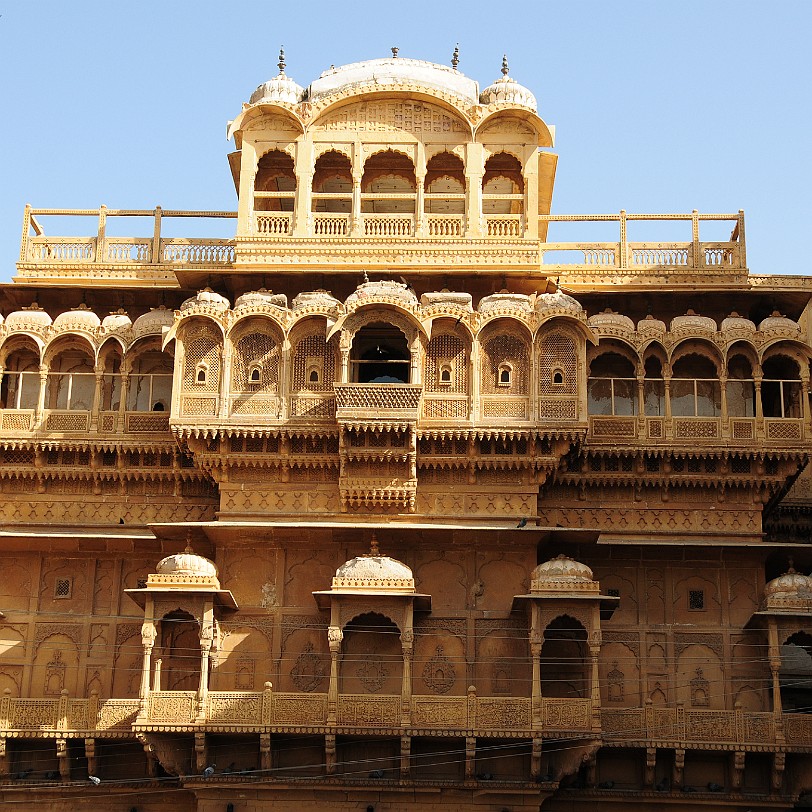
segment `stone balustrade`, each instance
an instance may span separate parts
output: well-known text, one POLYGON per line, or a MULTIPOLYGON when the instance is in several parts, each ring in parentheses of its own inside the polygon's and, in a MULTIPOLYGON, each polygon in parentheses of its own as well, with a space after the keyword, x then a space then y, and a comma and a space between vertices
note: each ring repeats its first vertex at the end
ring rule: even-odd
MULTIPOLYGON (((538 722, 534 724, 530 698, 515 697, 455 696, 413 695, 407 720, 404 724, 401 695, 339 695, 335 725, 328 724, 328 694, 276 692, 268 685, 264 691, 208 692, 201 715, 196 691, 158 691, 150 693, 143 713, 138 713, 142 703, 134 699, 74 699, 64 692, 57 698, 0 698, 0 737, 115 735, 138 729, 183 730, 194 729, 255 732, 270 728, 285 730, 312 728, 366 731, 401 728, 412 734, 457 731, 459 735, 514 736, 541 732, 550 735, 594 734, 591 700, 543 698, 538 722)), ((601 709, 599 716, 603 740, 609 745, 744 749, 757 749, 783 742, 788 750, 812 750, 812 714, 781 714, 736 710, 717 710, 647 705, 643 708, 601 709)))

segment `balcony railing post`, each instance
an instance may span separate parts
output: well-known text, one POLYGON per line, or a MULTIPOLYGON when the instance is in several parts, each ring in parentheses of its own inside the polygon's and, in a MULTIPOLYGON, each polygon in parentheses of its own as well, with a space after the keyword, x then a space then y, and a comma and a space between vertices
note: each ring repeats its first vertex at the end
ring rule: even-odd
POLYGON ((706 263, 704 254, 701 249, 699 229, 699 219, 698 210, 694 209, 691 214, 692 232, 692 250, 693 256, 691 265, 694 267, 704 267, 706 263))
POLYGON ((741 270, 747 268, 746 248, 745 231, 744 210, 739 210, 737 222, 738 242, 738 265, 741 270))
POLYGON ((620 210, 620 255, 619 259, 621 268, 627 268, 629 259, 628 254, 627 223, 626 214, 626 210, 620 210))
POLYGON ((28 244, 32 213, 32 208, 30 204, 26 204, 25 207, 24 212, 20 253, 20 262, 26 262, 28 258, 28 244))
POLYGON ((106 234, 106 225, 107 209, 106 205, 102 204, 99 209, 99 215, 95 257, 95 262, 99 263, 104 261, 106 234))
POLYGON ((161 261, 160 251, 161 231, 162 208, 160 206, 156 206, 154 213, 154 226, 151 253, 151 262, 158 265, 161 261))

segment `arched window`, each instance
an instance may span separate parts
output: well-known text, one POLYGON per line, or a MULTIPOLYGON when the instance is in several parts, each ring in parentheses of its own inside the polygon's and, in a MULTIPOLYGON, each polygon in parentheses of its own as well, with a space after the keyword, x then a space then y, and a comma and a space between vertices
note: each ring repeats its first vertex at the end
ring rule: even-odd
POLYGON ((463 214, 465 209, 465 176, 463 163, 459 157, 450 152, 443 152, 431 157, 427 164, 425 180, 425 213, 430 214, 463 214))
POLYGON ((8 409, 34 409, 38 406, 40 386, 39 365, 39 355, 34 349, 22 348, 13 351, 5 358, 2 381, 2 407, 8 409))
POLYGON ((414 234, 414 216, 416 209, 416 176, 413 163, 406 155, 392 150, 387 150, 371 156, 365 162, 361 185, 362 193, 361 210, 364 215, 364 233, 369 236, 410 236, 414 234), (396 215, 381 219, 373 215, 396 215))
POLYGON ((286 153, 279 150, 273 150, 263 155, 259 160, 254 185, 254 211, 293 212, 296 183, 293 159, 286 153))
POLYGON ((580 622, 568 616, 561 616, 552 621, 545 630, 540 658, 541 684, 542 696, 554 698, 584 698, 589 696, 589 679, 587 666, 588 658, 586 630, 580 622))
POLYGON ((502 363, 498 369, 498 378, 497 385, 501 387, 510 387, 512 384, 512 374, 513 372, 512 365, 508 363, 502 363))
POLYGON ((196 372, 195 383, 199 385, 204 385, 207 383, 207 379, 208 369, 205 363, 201 362, 196 366, 196 372))
POLYGON ((721 390, 715 364, 707 357, 696 354, 688 354, 674 362, 671 386, 671 406, 673 416, 702 417, 715 417, 721 414, 721 390))
POLYGON ((507 153, 498 153, 487 160, 483 177, 482 202, 483 213, 486 217, 488 235, 497 237, 520 236, 522 217, 524 210, 524 181, 521 164, 516 157, 507 153))
POLYGON ((635 368, 630 360, 615 352, 607 352, 595 357, 590 365, 590 375, 588 385, 588 413, 594 415, 607 415, 630 416, 637 414, 635 368))
POLYGON ((46 395, 46 409, 88 411, 92 409, 96 383, 93 360, 89 355, 81 350, 65 349, 54 356, 50 362, 46 395))
MULTIPOLYGON (((171 402, 173 375, 173 360, 161 350, 146 350, 138 355, 132 364, 127 401, 127 410, 143 412, 154 411, 166 411, 171 402)), ((205 384, 208 368, 204 366, 197 371, 203 373, 203 379, 201 383, 205 384)))
POLYGON ((350 358, 352 382, 361 383, 408 383, 410 372, 410 353, 405 335, 396 327, 379 321, 363 327, 354 336, 350 358))
POLYGON ((751 418, 755 416, 755 387, 753 379, 752 367, 750 362, 744 355, 733 355, 728 362, 728 378, 726 386, 727 404, 727 411, 729 416, 751 418))
POLYGON ((662 360, 654 354, 645 359, 644 368, 644 412, 646 416, 655 417, 661 417, 665 415, 665 382, 663 376, 662 360))
POLYGON ((799 369, 797 362, 785 356, 773 356, 763 362, 763 377, 761 390, 763 413, 765 417, 784 418, 798 418, 802 417, 801 404, 802 390, 799 369))

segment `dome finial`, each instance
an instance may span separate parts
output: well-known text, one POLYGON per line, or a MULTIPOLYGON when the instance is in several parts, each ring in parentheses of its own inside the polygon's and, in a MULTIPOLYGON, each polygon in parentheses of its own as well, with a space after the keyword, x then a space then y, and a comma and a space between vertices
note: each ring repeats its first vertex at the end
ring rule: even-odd
POLYGON ((192 540, 192 536, 191 529, 188 529, 186 537, 186 546, 184 552, 187 553, 193 554, 194 551, 191 545, 192 540))
POLYGON ((285 58, 284 46, 280 47, 278 67, 282 76, 285 72, 286 63, 285 58))
POLYGON ((792 556, 788 557, 788 568, 787 572, 790 573, 794 573, 796 572, 794 568, 794 560, 792 556))
POLYGON ((380 553, 379 544, 377 540, 376 534, 373 532, 370 543, 370 548, 369 557, 379 557, 380 553))
POLYGON ((392 56, 393 59, 396 59, 398 56, 399 48, 395 46, 391 48, 392 56))
POLYGON ((503 54, 501 72, 503 76, 507 76, 509 72, 508 60, 506 54, 503 54))
POLYGON ((459 64, 459 43, 457 43, 454 49, 451 61, 452 68, 456 71, 459 64))

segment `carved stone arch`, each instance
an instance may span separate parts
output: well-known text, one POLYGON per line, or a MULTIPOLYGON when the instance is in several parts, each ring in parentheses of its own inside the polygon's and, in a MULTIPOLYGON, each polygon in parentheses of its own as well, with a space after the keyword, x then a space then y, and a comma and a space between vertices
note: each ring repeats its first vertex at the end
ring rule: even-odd
POLYGON ((524 157, 521 153, 521 144, 491 144, 483 143, 483 149, 485 164, 491 158, 495 157, 501 154, 506 154, 515 158, 523 169, 524 166, 524 157))
POLYGON ((47 344, 43 356, 43 363, 50 368, 55 357, 65 352, 75 351, 89 356, 91 366, 95 366, 97 358, 97 348, 94 341, 84 334, 73 332, 65 332, 54 336, 47 344))
POLYGON ((303 391, 316 392, 331 392, 336 379, 336 372, 339 367, 338 354, 338 340, 335 336, 328 341, 325 335, 325 316, 310 314, 297 322, 289 333, 290 356, 289 373, 291 394, 295 394, 303 391))
POLYGON ((656 338, 651 338, 640 345, 638 350, 641 363, 645 366, 646 361, 651 357, 656 357, 661 363, 664 368, 669 364, 669 358, 667 350, 661 341, 656 338))
POLYGON ((587 348, 586 354, 587 366, 589 367, 595 359, 602 355, 613 353, 619 355, 631 363, 636 373, 641 369, 642 365, 641 357, 636 347, 630 342, 618 337, 614 337, 608 338, 601 338, 597 346, 591 346, 587 348))
POLYGON ((255 177, 258 170, 258 165, 263 157, 273 152, 279 152, 287 155, 293 159, 295 168, 296 152, 296 142, 295 139, 288 142, 271 142, 260 145, 256 152, 256 156, 257 166, 255 170, 255 177))
POLYGON ((760 360, 758 352, 755 346, 749 341, 745 339, 740 339, 733 342, 727 347, 725 357, 725 370, 728 370, 732 359, 737 356, 744 357, 750 364, 753 375, 760 367, 760 360))
POLYGON ((518 319, 503 317, 489 322, 476 336, 482 351, 480 362, 480 386, 483 394, 529 395, 530 389, 530 372, 532 336, 527 325, 518 319))
POLYGON ((435 326, 430 340, 425 346, 424 363, 424 388, 426 392, 439 393, 469 394, 469 371, 471 348, 470 334, 466 332, 461 337, 450 321, 439 326, 435 326))
POLYGON ((590 663, 589 644, 591 623, 578 617, 583 612, 579 610, 570 613, 569 609, 557 612, 544 624, 541 632, 542 642, 540 655, 541 691, 543 696, 562 698, 588 698, 590 694, 590 663))
POLYGON ((706 358, 712 362, 716 370, 717 377, 719 376, 724 364, 724 359, 718 347, 710 341, 700 338, 688 337, 681 340, 673 346, 669 355, 669 363, 673 371, 674 364, 683 358, 691 355, 695 355, 706 358))
POLYGON ((363 605, 355 603, 342 602, 339 613, 339 622, 342 629, 364 615, 376 615, 392 623, 402 633, 404 626, 404 607, 385 600, 378 602, 373 600, 363 605))
POLYGON ((530 313, 516 313, 506 314, 503 312, 485 315, 479 322, 479 327, 476 333, 476 338, 481 341, 482 334, 488 331, 495 322, 505 321, 510 324, 510 329, 515 329, 521 332, 527 339, 530 345, 534 339, 533 330, 530 323, 530 313))
MULTIPOLYGON (((528 110, 513 108, 497 108, 491 112, 487 113, 478 123, 475 130, 475 141, 484 142, 482 136, 487 134, 488 129, 494 125, 501 123, 497 120, 507 118, 514 121, 518 120, 528 125, 528 131, 536 135, 537 139, 537 146, 553 146, 552 134, 546 123, 536 114, 528 110)), ((509 132, 515 132, 515 124, 509 123, 509 132)))
POLYGON ((222 326, 215 320, 200 316, 184 322, 180 338, 183 348, 183 366, 181 384, 184 391, 191 393, 215 393, 219 391, 223 348, 223 337, 222 326))
POLYGON ((130 344, 124 357, 122 367, 124 371, 130 373, 140 366, 140 362, 146 353, 160 353, 166 357, 166 363, 170 370, 173 366, 173 352, 162 347, 161 337, 154 335, 147 335, 138 338, 130 344))
POLYGON ((372 144, 368 143, 362 143, 361 147, 362 163, 362 169, 371 158, 385 153, 390 152, 400 155, 408 159, 412 164, 415 172, 417 168, 416 153, 415 149, 417 141, 410 143, 390 143, 384 144, 376 143, 372 144))
POLYGON ((276 342, 281 345, 284 343, 285 327, 280 317, 270 311, 266 313, 250 313, 236 318, 232 323, 226 334, 226 338, 234 348, 238 341, 248 333, 256 331, 271 334, 276 342))
POLYGON ((402 690, 403 657, 400 636, 395 630, 402 634, 403 624, 398 624, 392 617, 390 611, 369 606, 363 612, 351 611, 352 617, 343 625, 342 655, 339 665, 340 692, 345 693, 396 694, 402 690), (356 626, 356 619, 362 622, 356 626))
POLYGON ((373 323, 382 322, 398 328, 405 335, 410 351, 416 351, 421 332, 425 332, 423 327, 413 314, 386 303, 369 303, 357 309, 347 317, 342 326, 351 343, 355 335, 361 328, 373 323))
POLYGON ((451 143, 426 144, 425 149, 425 155, 427 163, 433 158, 444 153, 448 153, 460 159, 464 166, 465 154, 465 142, 451 144, 451 143))
POLYGON ((101 369, 106 369, 108 365, 107 362, 112 356, 119 355, 120 366, 124 366, 127 349, 125 343, 120 336, 115 335, 107 337, 103 340, 98 349, 97 358, 97 366, 101 369))
POLYGON ((333 152, 342 155, 348 159, 352 165, 353 158, 351 145, 347 143, 321 142, 316 142, 313 146, 313 164, 315 168, 315 162, 324 155, 333 152))
POLYGON ((590 609, 583 607, 575 606, 569 607, 565 609, 559 608, 546 608, 542 607, 539 613, 539 624, 538 633, 543 635, 551 623, 560 619, 569 619, 577 622, 588 634, 592 629, 592 619, 590 609))
POLYGON ((241 113, 231 124, 228 130, 228 138, 232 137, 238 131, 255 133, 273 131, 289 131, 296 132, 298 136, 304 132, 304 125, 295 113, 286 107, 272 103, 263 103, 248 108, 241 113))
POLYGON ((27 333, 12 333, 5 337, 0 345, 0 366, 5 367, 7 360, 12 353, 26 351, 31 353, 36 356, 38 365, 43 364, 43 355, 45 344, 39 336, 27 333))
POLYGON ((760 360, 762 367, 769 360, 776 357, 781 357, 788 358, 797 365, 800 379, 808 379, 810 372, 808 352, 808 348, 793 341, 788 341, 785 339, 779 339, 762 348, 760 355, 760 360))

